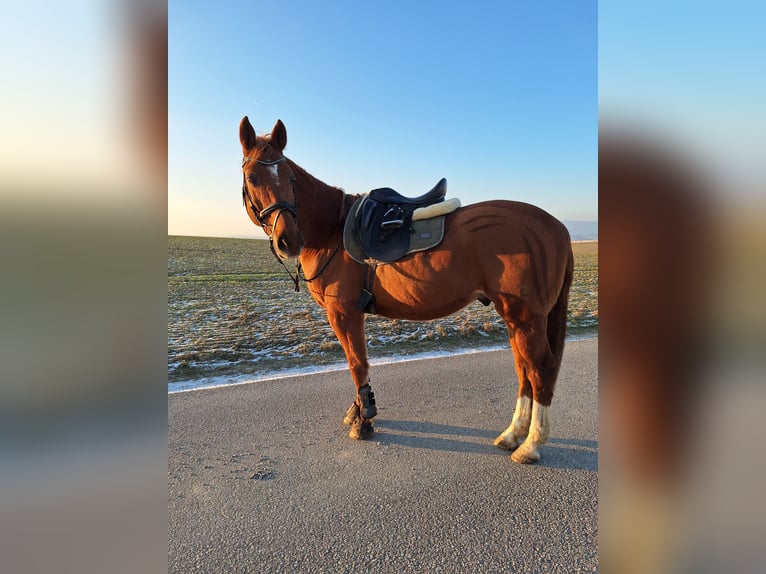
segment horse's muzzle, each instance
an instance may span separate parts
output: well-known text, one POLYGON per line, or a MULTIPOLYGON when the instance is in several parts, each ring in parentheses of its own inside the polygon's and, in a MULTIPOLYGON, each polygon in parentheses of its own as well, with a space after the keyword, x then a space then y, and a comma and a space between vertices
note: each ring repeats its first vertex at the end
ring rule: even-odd
POLYGON ((277 256, 281 259, 297 258, 301 253, 304 246, 304 241, 302 233, 298 232, 295 234, 284 233, 274 238, 274 246, 277 256))

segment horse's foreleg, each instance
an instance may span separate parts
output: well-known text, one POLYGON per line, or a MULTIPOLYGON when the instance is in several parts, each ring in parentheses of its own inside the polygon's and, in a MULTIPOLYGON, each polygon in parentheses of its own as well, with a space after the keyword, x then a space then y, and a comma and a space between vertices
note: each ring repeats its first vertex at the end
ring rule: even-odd
POLYGON ((342 307, 334 308, 330 307, 327 311, 329 321, 345 353, 356 389, 356 399, 346 413, 344 419, 344 423, 351 426, 349 437, 356 439, 367 439, 373 435, 372 420, 377 413, 374 396, 369 385, 369 366, 367 358, 366 343, 364 331, 364 317, 363 313, 354 309, 350 311, 342 307))
POLYGON ((522 443, 528 434, 532 412, 532 388, 526 373, 525 362, 516 348, 512 335, 510 341, 514 356, 514 363, 519 385, 517 401, 512 420, 509 426, 494 440, 493 444, 500 448, 513 451, 522 443))

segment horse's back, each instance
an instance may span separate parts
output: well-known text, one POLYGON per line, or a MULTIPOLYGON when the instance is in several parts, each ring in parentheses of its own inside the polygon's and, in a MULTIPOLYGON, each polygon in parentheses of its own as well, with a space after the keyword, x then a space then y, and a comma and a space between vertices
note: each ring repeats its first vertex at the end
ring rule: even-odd
POLYGON ((547 248, 556 251, 570 249, 569 233, 563 223, 541 208, 527 203, 507 200, 492 200, 465 206, 447 217, 447 235, 457 235, 464 239, 481 239, 482 243, 495 242, 497 249, 509 249, 513 251, 528 248, 531 240, 544 243, 547 248))

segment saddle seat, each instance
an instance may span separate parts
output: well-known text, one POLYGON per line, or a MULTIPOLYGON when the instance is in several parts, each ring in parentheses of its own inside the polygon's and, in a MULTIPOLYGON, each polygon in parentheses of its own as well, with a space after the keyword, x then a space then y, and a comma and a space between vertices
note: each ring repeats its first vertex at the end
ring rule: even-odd
POLYGON ((447 189, 447 180, 443 177, 429 192, 417 197, 405 197, 394 190, 390 188, 380 188, 372 190, 369 194, 370 199, 382 203, 412 205, 422 207, 443 201, 445 197, 447 189))
POLYGON ((443 240, 445 225, 445 216, 459 207, 460 203, 457 199, 445 200, 447 179, 441 179, 434 188, 425 194, 414 198, 406 198, 390 188, 380 188, 358 198, 350 209, 344 227, 343 241, 345 250, 355 261, 365 264, 392 263, 411 253, 432 249, 443 240))

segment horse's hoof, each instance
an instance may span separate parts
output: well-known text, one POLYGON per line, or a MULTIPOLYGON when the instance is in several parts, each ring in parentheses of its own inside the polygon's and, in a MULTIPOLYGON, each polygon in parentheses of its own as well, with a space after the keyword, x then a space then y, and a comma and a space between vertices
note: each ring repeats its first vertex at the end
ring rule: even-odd
POLYGON ((519 447, 511 454, 511 461, 521 464, 532 464, 540 460, 540 455, 537 449, 527 447, 527 446, 523 444, 519 447))
POLYGON ((373 421, 359 418, 351 425, 351 429, 349 433, 349 437, 356 440, 366 440, 372 437, 374 433, 373 421))
POLYGON ((360 411, 359 406, 355 403, 353 403, 346 412, 343 422, 346 426, 351 426, 359 417, 360 411))
POLYGON ((518 437, 510 437, 502 434, 497 437, 493 440, 493 445, 499 448, 510 451, 514 451, 521 443, 522 439, 518 437))

